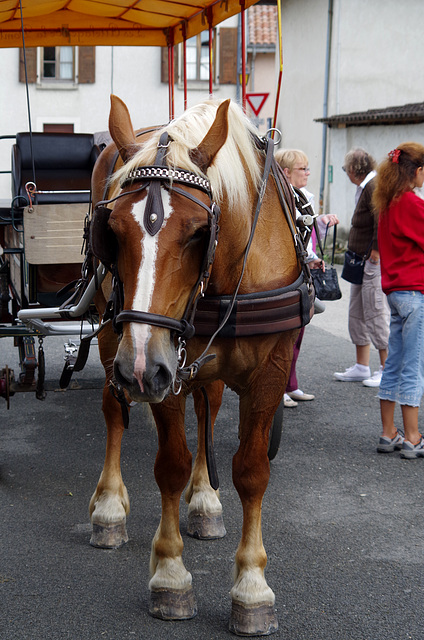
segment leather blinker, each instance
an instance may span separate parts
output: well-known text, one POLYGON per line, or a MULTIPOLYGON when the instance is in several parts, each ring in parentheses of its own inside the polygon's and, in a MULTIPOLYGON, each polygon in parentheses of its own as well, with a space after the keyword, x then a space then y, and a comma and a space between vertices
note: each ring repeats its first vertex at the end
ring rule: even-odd
MULTIPOLYGON (((164 211, 162 197, 162 191, 160 182, 156 181, 152 181, 150 184, 148 194, 144 215, 144 226, 149 235, 153 236, 161 229, 164 219, 164 211)), ((154 166, 160 167, 165 165, 164 161, 170 140, 168 133, 164 132, 161 136, 158 143, 158 149, 154 166)))
POLYGON ((90 225, 90 246, 93 253, 106 267, 110 268, 116 261, 118 249, 118 245, 116 237, 109 225, 109 218, 112 210, 104 206, 97 206, 94 210, 92 219, 90 225))

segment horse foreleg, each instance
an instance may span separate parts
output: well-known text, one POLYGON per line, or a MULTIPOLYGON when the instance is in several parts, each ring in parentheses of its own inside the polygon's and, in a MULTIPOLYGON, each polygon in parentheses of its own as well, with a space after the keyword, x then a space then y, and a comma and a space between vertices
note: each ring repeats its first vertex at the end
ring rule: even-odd
MULTIPOLYGON (((198 441, 197 452, 189 484, 185 493, 185 499, 188 504, 188 518, 187 531, 188 535, 200 539, 215 539, 224 537, 226 532, 222 516, 222 507, 219 497, 219 491, 212 488, 210 484, 206 460, 205 443, 205 402, 201 390, 193 391, 194 404, 198 422, 198 441)), ((204 386, 209 397, 212 431, 218 411, 221 405, 224 383, 219 381, 204 386)))
POLYGON ((232 610, 229 630, 238 635, 267 635, 276 631, 278 626, 274 608, 275 595, 265 580, 264 571, 267 559, 262 539, 261 524, 261 516, 262 500, 269 480, 270 470, 267 452, 269 426, 274 412, 270 411, 258 413, 247 398, 240 401, 240 446, 233 459, 233 481, 241 500, 243 509, 243 519, 242 536, 235 558, 234 585, 231 591, 232 603, 232 610))
POLYGON ((187 447, 184 426, 184 398, 179 396, 169 398, 161 404, 152 405, 152 410, 157 426, 159 446, 155 464, 155 478, 161 492, 162 514, 159 526, 153 539, 150 565, 151 579, 149 585, 151 593, 149 614, 162 619, 187 619, 196 616, 197 609, 192 588, 192 578, 182 562, 183 543, 179 528, 179 506, 181 495, 189 479, 191 468, 191 454, 187 447))
POLYGON ((90 542, 94 547, 109 548, 117 548, 128 541, 126 526, 126 517, 130 511, 129 497, 122 479, 120 465, 121 443, 124 427, 120 405, 110 392, 106 385, 103 392, 103 411, 107 426, 107 440, 104 466, 96 489, 91 499, 89 508, 92 524, 92 534, 90 542))

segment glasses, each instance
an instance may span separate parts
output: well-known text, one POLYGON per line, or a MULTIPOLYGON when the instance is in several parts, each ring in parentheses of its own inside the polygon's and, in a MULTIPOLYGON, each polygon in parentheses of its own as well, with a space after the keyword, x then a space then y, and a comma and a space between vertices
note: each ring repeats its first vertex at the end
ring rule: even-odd
POLYGON ((302 171, 306 173, 310 173, 310 168, 308 167, 298 167, 293 169, 296 170, 302 171))

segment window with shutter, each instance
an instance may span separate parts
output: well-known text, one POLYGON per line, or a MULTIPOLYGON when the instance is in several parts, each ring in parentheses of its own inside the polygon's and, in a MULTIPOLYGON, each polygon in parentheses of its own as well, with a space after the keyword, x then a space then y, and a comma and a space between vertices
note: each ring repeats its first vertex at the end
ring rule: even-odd
MULTIPOLYGON (((28 82, 41 84, 55 87, 79 84, 95 83, 95 47, 65 47, 30 48, 26 50, 26 59, 28 82)), ((23 49, 20 49, 19 66, 19 82, 25 82, 25 70, 23 49)))
POLYGON ((75 82, 75 48, 70 46, 62 46, 58 47, 44 47, 40 49, 40 77, 41 82, 75 82))
MULTIPOLYGON (((217 57, 217 31, 213 29, 213 60, 218 61, 219 73, 215 68, 214 84, 237 84, 237 28, 225 28, 221 27, 219 31, 219 53, 217 57)), ((186 41, 187 59, 187 74, 188 88, 197 89, 207 84, 209 77, 209 36, 207 31, 186 41)), ((175 47, 175 81, 181 89, 183 83, 183 45, 181 44, 175 47)), ((168 83, 168 48, 162 48, 161 63, 161 82, 168 83)))

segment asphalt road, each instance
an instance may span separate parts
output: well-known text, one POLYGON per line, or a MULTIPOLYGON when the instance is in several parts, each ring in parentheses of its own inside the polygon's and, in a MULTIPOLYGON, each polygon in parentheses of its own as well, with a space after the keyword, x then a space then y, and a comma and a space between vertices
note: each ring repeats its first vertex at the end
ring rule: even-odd
MULTIPOLYGON (((237 447, 237 397, 228 390, 216 426, 216 453, 227 536, 219 541, 201 542, 185 536, 185 504, 181 504, 181 529, 185 543, 184 560, 193 577, 199 612, 195 619, 183 622, 163 622, 148 615, 148 566, 151 540, 160 519, 160 499, 153 475, 157 436, 148 413, 141 405, 132 412, 130 426, 123 443, 122 470, 131 498, 128 545, 113 552, 89 547, 88 504, 103 464, 105 436, 101 408, 101 370, 95 348, 86 369, 73 381, 74 390, 57 391, 63 356, 62 339, 48 338, 45 342, 49 394, 43 403, 30 394, 15 394, 9 412, 0 398, 0 637, 5 640, 151 640, 187 639, 220 640, 232 637, 228 630, 232 563, 241 531, 241 508, 231 481, 231 459, 237 447)), ((327 303, 327 310, 308 326, 297 368, 302 388, 316 394, 316 400, 285 411, 281 448, 271 466, 271 476, 263 507, 263 537, 268 556, 267 579, 276 594, 276 606, 280 627, 274 637, 286 640, 423 640, 422 606, 424 582, 423 483, 424 460, 402 461, 397 454, 382 456, 375 453, 380 427, 378 400, 373 389, 332 380, 332 373, 352 364, 353 352, 346 330, 347 297, 346 293, 340 302, 327 303)), ((19 369, 13 359, 17 357, 9 339, 0 340, 0 365, 19 369)), ((197 441, 192 411, 187 418, 187 439, 193 452, 197 441)), ((377 368, 377 353, 372 351, 372 368, 377 368)))

